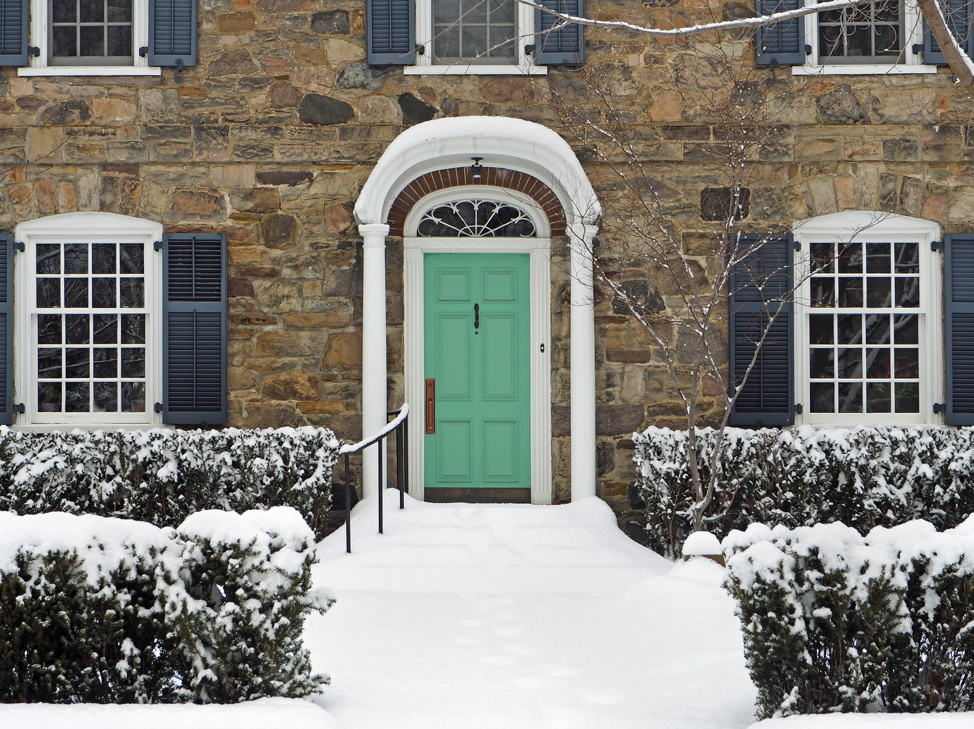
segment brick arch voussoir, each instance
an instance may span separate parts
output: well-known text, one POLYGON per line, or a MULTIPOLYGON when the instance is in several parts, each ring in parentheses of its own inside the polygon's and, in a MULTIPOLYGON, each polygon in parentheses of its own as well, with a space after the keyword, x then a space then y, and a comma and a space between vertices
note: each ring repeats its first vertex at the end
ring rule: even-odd
POLYGON ((390 209, 387 220, 391 236, 403 236, 405 220, 415 204, 424 197, 436 191, 452 187, 471 186, 499 187, 519 192, 533 199, 548 217, 552 237, 566 235, 566 220, 564 210, 557 196, 547 185, 537 178, 522 172, 499 168, 484 167, 481 178, 474 179, 469 166, 432 171, 416 178, 400 192, 390 209))

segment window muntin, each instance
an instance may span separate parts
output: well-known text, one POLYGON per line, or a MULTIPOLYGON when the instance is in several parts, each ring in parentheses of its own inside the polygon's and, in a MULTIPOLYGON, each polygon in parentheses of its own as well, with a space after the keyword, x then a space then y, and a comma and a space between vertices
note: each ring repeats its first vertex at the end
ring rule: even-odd
POLYGON ((796 257, 796 402, 803 406, 798 423, 839 425, 940 422, 932 407, 943 400, 943 343, 941 327, 942 264, 931 244, 940 238, 939 227, 932 222, 885 213, 852 211, 827 215, 796 223, 795 240, 800 247, 796 257))
POLYGON ((436 63, 474 62, 483 64, 510 63, 516 56, 516 13, 515 0, 432 0, 433 26, 433 55, 436 63))
POLYGON ((134 59, 133 44, 133 0, 50 0, 49 61, 51 65, 131 65, 134 59))
POLYGON ((822 63, 896 63, 901 56, 903 31, 902 26, 903 14, 901 0, 885 0, 880 2, 849 8, 822 12, 818 14, 819 57, 822 63))
POLYGON ((417 236, 422 237, 534 237, 536 233, 534 223, 526 212, 508 203, 487 200, 470 199, 442 203, 431 208, 422 216, 417 228, 417 236))
POLYGON ((920 363, 919 351, 920 281, 919 243, 915 242, 811 243, 810 312, 808 330, 810 392, 810 412, 815 413, 919 413, 920 363))
POLYGON ((145 247, 144 243, 40 243, 35 246, 35 296, 33 318, 34 331, 33 342, 37 365, 37 410, 42 413, 144 413, 146 409, 146 348, 145 247))

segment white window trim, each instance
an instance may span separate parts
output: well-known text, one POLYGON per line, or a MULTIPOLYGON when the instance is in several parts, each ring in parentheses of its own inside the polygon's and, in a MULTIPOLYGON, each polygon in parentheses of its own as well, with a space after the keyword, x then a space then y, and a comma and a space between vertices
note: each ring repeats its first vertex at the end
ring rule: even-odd
POLYGON ((547 66, 536 65, 534 55, 525 52, 525 46, 535 43, 534 24, 534 9, 517 2, 517 56, 516 63, 506 64, 479 64, 475 61, 461 64, 434 64, 432 54, 433 21, 432 6, 433 0, 416 0, 416 24, 418 45, 425 49, 425 53, 415 55, 415 65, 404 67, 405 75, 547 75, 547 66))
POLYGON ((795 424, 848 426, 855 425, 893 424, 902 425, 919 424, 936 425, 943 424, 943 415, 933 413, 933 404, 944 400, 944 349, 942 320, 942 285, 944 273, 941 256, 931 249, 931 243, 941 239, 939 225, 925 220, 878 212, 849 211, 797 222, 794 227, 794 240, 802 246, 795 256, 796 276, 803 278, 797 287, 795 313, 795 401, 804 405, 804 412, 796 415, 795 424), (920 405, 918 414, 877 413, 871 414, 809 413, 810 391, 808 331, 809 313, 825 311, 810 307, 808 267, 810 242, 847 242, 851 240, 866 242, 914 241, 920 243, 920 260, 921 312, 919 320, 920 376, 920 405))
MULTIPOLYGON (((913 74, 932 74, 938 72, 938 66, 923 64, 921 54, 913 54, 912 49, 915 44, 923 45, 922 19, 916 4, 915 0, 905 0, 905 10, 904 27, 908 30, 903 38, 904 48, 904 59, 903 63, 849 64, 822 64, 818 62, 819 55, 818 34, 818 14, 814 13, 805 16, 805 42, 812 50, 805 65, 793 67, 793 75, 890 75, 913 74)), ((817 5, 819 0, 807 0, 807 6, 817 5)))
POLYGON ((49 50, 48 36, 49 26, 48 0, 30 0, 31 24, 30 34, 31 44, 39 49, 39 55, 30 57, 30 67, 18 68, 18 76, 24 77, 41 76, 161 76, 161 68, 148 66, 148 57, 142 57, 139 53, 140 48, 148 46, 148 2, 144 0, 133 0, 133 49, 134 61, 132 65, 105 66, 48 66, 49 50))
POLYGON ((154 251, 154 241, 162 239, 163 225, 149 221, 110 213, 81 212, 50 216, 19 224, 15 231, 15 241, 26 243, 26 253, 15 253, 14 380, 15 401, 25 404, 25 413, 16 415, 16 427, 39 431, 53 431, 75 428, 94 430, 108 428, 141 428, 162 426, 162 413, 155 413, 154 404, 162 400, 162 253, 154 251), (34 275, 27 261, 32 260, 30 252, 37 243, 62 243, 68 242, 142 242, 146 245, 145 268, 145 289, 147 317, 146 346, 146 413, 113 413, 110 418, 98 413, 76 413, 42 414, 37 411, 37 378, 32 337, 35 327, 32 311, 34 275))

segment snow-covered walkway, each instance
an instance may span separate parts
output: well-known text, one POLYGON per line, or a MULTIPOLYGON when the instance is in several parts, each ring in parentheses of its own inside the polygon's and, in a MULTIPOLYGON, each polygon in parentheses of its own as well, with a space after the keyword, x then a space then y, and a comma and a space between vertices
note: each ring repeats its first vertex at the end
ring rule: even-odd
POLYGON ((351 729, 579 728, 620 729, 739 729, 752 723, 754 690, 745 670, 738 622, 731 601, 719 586, 723 570, 702 560, 675 565, 630 541, 617 527, 608 505, 594 498, 563 506, 428 504, 409 499, 403 512, 398 510, 398 492, 387 492, 385 535, 376 534, 376 500, 360 503, 353 515, 353 555, 345 555, 344 531, 335 533, 321 544, 315 585, 334 588, 339 602, 325 615, 311 618, 304 633, 317 669, 331 674, 333 682, 323 703, 330 713, 351 729))

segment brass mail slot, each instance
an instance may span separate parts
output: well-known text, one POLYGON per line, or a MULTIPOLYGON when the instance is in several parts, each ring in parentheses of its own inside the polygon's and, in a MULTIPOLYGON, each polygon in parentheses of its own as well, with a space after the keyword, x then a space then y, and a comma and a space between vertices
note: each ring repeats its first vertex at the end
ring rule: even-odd
POLYGON ((427 378, 425 382, 426 384, 426 404, 425 411, 426 425, 425 434, 435 434, 435 378, 427 378))

